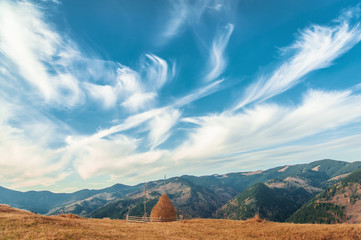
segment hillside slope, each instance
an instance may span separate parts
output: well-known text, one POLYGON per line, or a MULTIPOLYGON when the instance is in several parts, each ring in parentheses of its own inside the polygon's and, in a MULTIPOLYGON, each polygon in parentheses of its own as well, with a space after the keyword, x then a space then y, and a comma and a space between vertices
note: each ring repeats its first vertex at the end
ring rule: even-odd
POLYGON ((257 183, 241 193, 229 202, 218 212, 218 216, 223 218, 234 219, 234 220, 239 219, 244 220, 252 217, 258 215, 263 219, 267 219, 267 220, 283 222, 313 196, 313 195, 302 188, 271 188, 262 183, 257 183))
POLYGON ((292 215, 288 220, 289 222, 302 223, 361 223, 361 170, 357 170, 346 177, 323 192, 318 195, 292 215))

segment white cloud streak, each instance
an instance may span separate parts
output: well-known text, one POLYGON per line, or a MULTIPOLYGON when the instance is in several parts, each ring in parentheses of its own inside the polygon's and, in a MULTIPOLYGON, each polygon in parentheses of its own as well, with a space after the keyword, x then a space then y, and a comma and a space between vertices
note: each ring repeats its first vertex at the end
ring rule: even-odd
POLYGON ((209 95, 215 92, 219 89, 220 85, 224 80, 222 79, 213 82, 201 88, 200 88, 189 94, 176 100, 174 104, 173 104, 170 106, 177 107, 182 107, 199 99, 209 95))
POLYGON ((175 161, 200 161, 214 159, 221 159, 233 154, 240 155, 247 152, 259 150, 265 148, 271 148, 281 145, 287 144, 293 141, 300 140, 327 130, 331 131, 345 125, 353 123, 359 123, 361 119, 361 113, 359 106, 361 103, 361 95, 354 95, 351 91, 337 92, 326 92, 311 90, 304 96, 303 102, 298 107, 285 107, 265 104, 259 105, 252 109, 245 109, 245 113, 232 114, 226 113, 210 116, 198 118, 184 119, 200 126, 191 132, 188 140, 183 143, 175 152, 175 161))
POLYGON ((146 54, 146 57, 152 62, 148 63, 145 63, 145 67, 144 65, 143 67, 145 71, 145 77, 144 77, 150 86, 153 86, 154 89, 157 90, 161 89, 167 81, 169 79, 168 74, 168 65, 166 61, 152 54, 146 54))
POLYGON ((226 61, 224 56, 224 52, 234 28, 233 24, 229 24, 225 26, 224 30, 213 42, 210 54, 209 72, 205 78, 204 80, 207 82, 212 81, 219 77, 223 72, 226 66, 226 61))
POLYGON ((149 125, 150 131, 149 136, 149 140, 151 145, 151 149, 153 149, 164 142, 168 139, 170 135, 169 132, 173 126, 177 123, 181 115, 182 114, 178 111, 180 110, 172 109, 166 110, 168 111, 165 111, 161 114, 156 116, 150 121, 149 125))
MULTIPOLYGON (((175 116, 168 119, 178 119, 176 118, 180 117, 180 113, 178 109, 199 99, 215 92, 223 80, 219 80, 212 83, 203 88, 198 89, 194 92, 179 99, 175 100, 175 102, 169 105, 162 108, 156 108, 140 113, 132 115, 127 118, 121 123, 106 129, 101 130, 94 134, 88 137, 82 138, 81 142, 90 140, 91 139, 99 139, 107 137, 114 134, 138 127, 146 122, 150 121, 155 118, 159 118, 159 116, 175 116)), ((68 143, 70 144, 76 144, 77 141, 72 141, 70 136, 68 143)), ((175 120, 171 121, 175 123, 175 120)))
POLYGON ((123 102, 121 104, 124 108, 131 112, 136 112, 143 110, 150 109, 153 105, 158 95, 158 93, 167 82, 171 80, 173 73, 169 71, 168 64, 165 60, 153 54, 145 54, 146 59, 141 62, 141 69, 137 72, 125 66, 120 66, 117 71, 117 85, 114 87, 118 88, 117 92, 119 92, 119 98, 123 98, 123 102))
MULTIPOLYGON (((124 177, 131 172, 130 166, 134 166, 138 169, 150 167, 145 161, 145 157, 150 157, 151 161, 151 168, 161 171, 172 163, 169 162, 165 163, 166 159, 169 159, 170 153, 166 150, 156 150, 157 147, 163 143, 170 137, 172 128, 178 123, 182 113, 177 109, 207 95, 213 93, 216 89, 221 81, 216 81, 203 88, 175 101, 174 103, 162 108, 154 109, 133 115, 124 120, 121 124, 116 125, 107 129, 101 130, 90 136, 70 136, 67 138, 69 158, 75 159, 75 167, 81 176, 85 179, 108 171, 120 177, 124 177), (140 144, 145 144, 144 139, 136 139, 120 134, 131 129, 139 128, 143 125, 143 131, 149 132, 147 137, 147 141, 150 149, 144 152, 138 149, 140 144), (108 151, 113 147, 119 149, 116 151, 108 151), (98 158, 102 155, 102 159, 98 158)), ((138 173, 132 173, 133 175, 138 173)))
POLYGON ((175 36, 179 35, 185 27, 190 26, 194 26, 198 24, 203 14, 208 10, 218 11, 222 8, 222 4, 217 0, 202 0, 198 1, 182 0, 172 0, 174 1, 169 1, 171 5, 171 9, 169 11, 169 18, 166 22, 164 29, 161 35, 160 43, 162 44, 166 43, 175 36))
POLYGON ((0 4, 0 34, 0 56, 4 62, 4 58, 10 60, 16 68, 11 70, 17 71, 27 83, 36 88, 47 102, 62 104, 71 107, 82 101, 82 93, 79 88, 78 81, 67 72, 63 70, 65 66, 61 66, 61 60, 55 60, 61 58, 64 52, 75 52, 69 49, 73 48, 63 40, 56 32, 52 31, 51 27, 45 23, 44 17, 40 11, 31 4, 25 1, 12 2, 2 1, 0 4))
POLYGON ((94 176, 98 176, 104 174, 115 176, 123 176, 133 169, 139 170, 151 166, 152 168, 156 166, 158 161, 160 161, 167 152, 165 151, 148 151, 143 153, 138 151, 139 144, 139 140, 125 136, 125 135, 118 134, 106 139, 93 138, 91 141, 82 141, 81 144, 72 145, 67 152, 71 157, 75 159, 74 162, 75 168, 82 178, 86 179, 94 176))
POLYGON ((84 86, 87 91, 92 98, 101 102, 102 102, 103 106, 107 109, 114 107, 117 101, 117 96, 115 90, 112 86, 108 85, 98 85, 91 83, 84 83, 84 86))
POLYGON ((153 54, 146 54, 145 60, 141 64, 139 71, 135 71, 126 66, 110 63, 97 59, 87 57, 78 50, 75 44, 61 36, 46 20, 44 16, 35 5, 25 1, 11 2, 2 0, 0 10, 0 23, 2 27, 0 31, 0 61, 7 64, 0 70, 3 74, 17 72, 21 78, 14 79, 18 85, 24 85, 23 80, 30 85, 32 94, 40 96, 39 102, 44 100, 50 105, 57 104, 72 108, 84 102, 86 93, 91 98, 101 103, 105 109, 114 108, 119 101, 123 107, 131 112, 135 112, 146 109, 152 106, 157 96, 157 92, 172 78, 166 61, 153 54), (109 81, 109 78, 116 78, 116 80, 109 81))
POLYGON ((140 93, 135 93, 133 94, 124 101, 121 105, 132 112, 136 112, 142 109, 147 108, 153 104, 150 103, 152 103, 157 95, 153 92, 143 93, 145 92, 138 92, 140 93))
POLYGON ((172 5, 171 16, 173 17, 169 20, 168 25, 167 25, 163 34, 163 37, 168 38, 170 38, 176 35, 180 30, 183 25, 187 20, 189 13, 189 8, 185 0, 177 0, 175 1, 171 1, 172 5))
POLYGON ((300 36, 292 46, 286 49, 286 51, 293 51, 296 53, 278 68, 269 76, 263 76, 255 83, 248 87, 244 97, 232 110, 236 110, 254 102, 264 101, 289 89, 299 83, 304 76, 313 71, 330 66, 334 60, 349 50, 361 40, 361 29, 359 23, 351 27, 349 23, 351 15, 346 16, 341 16, 338 25, 329 27, 325 26, 314 25, 300 32, 300 36))

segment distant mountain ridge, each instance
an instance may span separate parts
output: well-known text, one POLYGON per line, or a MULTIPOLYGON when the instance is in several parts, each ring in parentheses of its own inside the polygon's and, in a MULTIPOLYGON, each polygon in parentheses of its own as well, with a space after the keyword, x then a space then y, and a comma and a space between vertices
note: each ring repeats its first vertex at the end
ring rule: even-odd
POLYGON ((110 187, 98 190, 90 190, 86 189, 82 190, 72 193, 55 193, 48 191, 33 191, 23 192, 11 190, 6 188, 0 187, 0 203, 7 204, 13 207, 24 209, 37 213, 46 214, 50 211, 58 206, 63 205, 81 200, 86 199, 90 197, 111 192, 114 196, 121 197, 134 189, 135 187, 120 184, 116 184, 110 187))
MULTIPOLYGON (((263 171, 232 173, 220 175, 212 175, 199 177, 186 175, 179 177, 174 177, 167 180, 167 192, 178 212, 187 217, 199 217, 206 218, 215 217, 236 218, 234 213, 230 214, 223 212, 227 203, 243 192, 257 183, 262 183, 257 187, 266 191, 270 189, 276 199, 278 194, 290 199, 294 199, 294 192, 301 191, 306 198, 311 198, 337 181, 350 172, 361 167, 361 161, 352 163, 332 160, 319 160, 311 163, 277 167, 263 171)), ((15 207, 25 209, 42 214, 51 215, 66 213, 73 213, 85 217, 92 217, 101 218, 105 217, 116 218, 124 218, 128 211, 134 215, 143 215, 144 183, 133 186, 118 184, 108 188, 97 190, 82 190, 72 193, 54 193, 46 191, 19 192, 0 187, 0 202, 15 207)), ((148 215, 163 191, 163 180, 147 182, 147 209, 148 215)), ((271 214, 267 216, 276 221, 283 221, 287 214, 271 214)), ((296 208, 303 202, 296 199, 296 208)), ((261 207, 256 205, 257 209, 261 207)), ((256 190, 261 193, 261 190, 256 190)))

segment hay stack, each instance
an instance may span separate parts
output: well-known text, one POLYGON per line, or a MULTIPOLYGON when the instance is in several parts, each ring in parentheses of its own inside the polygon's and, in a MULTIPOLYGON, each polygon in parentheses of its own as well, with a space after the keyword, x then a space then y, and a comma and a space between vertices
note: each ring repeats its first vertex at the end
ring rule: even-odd
POLYGON ((245 221, 248 223, 251 223, 261 222, 265 221, 261 219, 257 213, 253 218, 249 218, 245 221))
POLYGON ((150 221, 159 221, 163 222, 176 221, 177 219, 177 214, 176 209, 175 209, 166 193, 163 193, 158 202, 153 208, 150 216, 152 220, 150 221))
POLYGON ((82 218, 80 216, 73 214, 70 213, 66 214, 59 214, 58 217, 66 218, 75 219, 82 218))

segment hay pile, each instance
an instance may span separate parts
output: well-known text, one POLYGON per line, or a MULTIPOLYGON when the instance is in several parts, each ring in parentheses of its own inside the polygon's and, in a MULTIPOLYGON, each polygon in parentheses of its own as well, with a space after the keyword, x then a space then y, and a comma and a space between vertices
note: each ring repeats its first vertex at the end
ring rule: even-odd
POLYGON ((263 222, 266 220, 262 220, 257 213, 253 218, 248 218, 250 219, 245 220, 245 222, 250 223, 263 222))
POLYGON ((73 219, 77 219, 82 218, 80 216, 73 214, 69 213, 67 214, 59 214, 58 217, 67 218, 73 219))
POLYGON ((151 216, 151 221, 158 221, 165 222, 176 221, 177 219, 177 214, 176 209, 175 209, 166 193, 163 193, 158 202, 154 207, 151 213, 150 218, 151 216))

